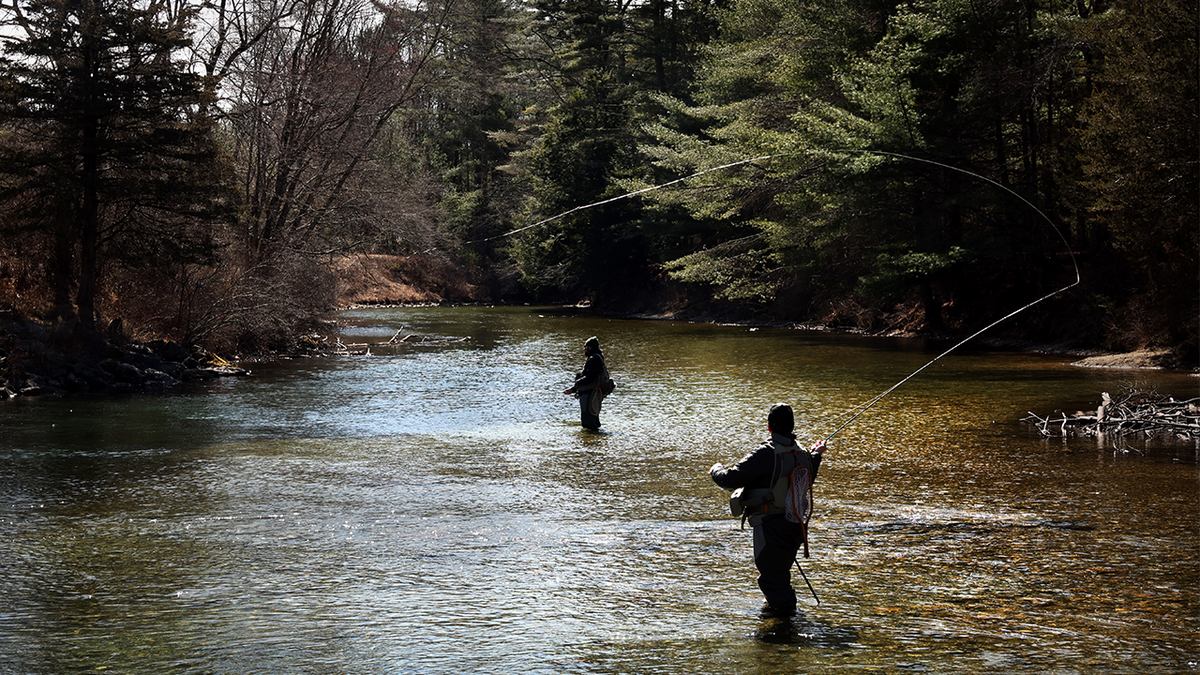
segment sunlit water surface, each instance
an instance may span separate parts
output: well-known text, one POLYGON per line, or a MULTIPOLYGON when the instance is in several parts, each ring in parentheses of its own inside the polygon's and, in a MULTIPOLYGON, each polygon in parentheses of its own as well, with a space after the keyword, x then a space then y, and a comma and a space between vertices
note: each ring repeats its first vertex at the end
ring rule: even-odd
POLYGON ((1200 381, 1177 373, 1081 369, 1064 357, 960 350, 933 365, 834 437, 819 477, 811 559, 801 560, 814 592, 797 577, 803 612, 791 620, 762 619, 748 536, 727 513, 726 497, 706 476, 712 462, 732 463, 764 437, 766 408, 775 401, 791 402, 805 443, 833 432, 862 404, 927 362, 945 346, 777 329, 611 320, 536 308, 420 308, 343 312, 343 342, 381 342, 402 331, 411 341, 346 357, 253 364, 254 374, 155 396, 15 400, 0 406, 0 673, 813 673, 850 672, 988 673, 1175 673, 1200 671, 1200 481, 1195 443, 1138 444, 1145 454, 1117 454, 1092 440, 1044 441, 1018 420, 1029 412, 1094 408, 1100 394, 1132 383, 1182 397, 1200 396, 1200 381), (604 405, 602 434, 580 431, 576 401, 560 393, 582 362, 581 345, 589 335, 599 335, 619 389, 604 405))

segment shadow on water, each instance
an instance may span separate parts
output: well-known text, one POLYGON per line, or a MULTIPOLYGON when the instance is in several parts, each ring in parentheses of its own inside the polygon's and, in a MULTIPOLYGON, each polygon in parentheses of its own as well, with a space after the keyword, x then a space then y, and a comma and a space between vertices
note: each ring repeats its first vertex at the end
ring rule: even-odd
POLYGON ((795 645, 808 648, 826 650, 847 650, 855 648, 860 642, 859 631, 854 628, 835 626, 815 616, 810 617, 803 610, 790 617, 763 617, 755 631, 754 637, 764 643, 782 645, 795 645))

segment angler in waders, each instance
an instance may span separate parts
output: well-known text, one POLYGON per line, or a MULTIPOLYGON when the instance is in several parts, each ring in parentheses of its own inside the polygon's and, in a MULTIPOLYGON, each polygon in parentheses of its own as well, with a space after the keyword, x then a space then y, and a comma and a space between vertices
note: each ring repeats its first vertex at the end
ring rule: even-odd
POLYGON ((807 517, 811 509, 811 485, 816 476, 825 448, 825 441, 818 441, 807 451, 799 446, 793 433, 794 419, 792 408, 784 403, 771 406, 768 418, 769 439, 733 466, 725 469, 719 462, 711 467, 710 476, 718 486, 732 491, 731 504, 735 515, 743 514, 743 523, 748 516, 753 529, 754 560, 759 573, 758 584, 766 599, 764 613, 773 616, 786 616, 795 613, 797 597, 791 583, 791 569, 801 548, 807 553, 807 517))
POLYGON ((586 340, 584 347, 585 363, 582 371, 576 373, 574 385, 563 391, 564 394, 574 395, 580 400, 581 426, 593 431, 600 429, 599 415, 602 401, 606 393, 602 386, 609 378, 603 354, 600 348, 598 338, 593 336, 586 340))

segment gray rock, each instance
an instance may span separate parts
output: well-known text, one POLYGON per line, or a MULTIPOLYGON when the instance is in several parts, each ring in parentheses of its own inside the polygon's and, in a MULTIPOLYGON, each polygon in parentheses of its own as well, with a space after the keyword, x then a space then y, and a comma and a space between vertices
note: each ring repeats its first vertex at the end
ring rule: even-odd
POLYGON ((118 382, 130 384, 137 384, 143 382, 145 378, 141 370, 129 363, 121 362, 116 364, 112 371, 118 382))

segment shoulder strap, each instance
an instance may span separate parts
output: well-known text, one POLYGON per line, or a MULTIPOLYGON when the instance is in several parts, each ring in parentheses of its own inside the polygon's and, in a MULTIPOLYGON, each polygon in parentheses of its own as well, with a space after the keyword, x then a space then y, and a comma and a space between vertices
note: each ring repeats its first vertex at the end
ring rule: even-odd
POLYGON ((772 441, 773 448, 775 453, 775 463, 771 482, 774 505, 781 509, 785 507, 791 474, 799 464, 799 459, 797 453, 799 449, 799 445, 784 446, 772 441))

